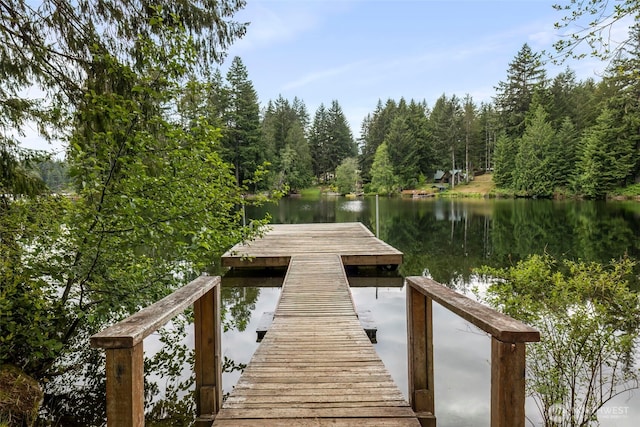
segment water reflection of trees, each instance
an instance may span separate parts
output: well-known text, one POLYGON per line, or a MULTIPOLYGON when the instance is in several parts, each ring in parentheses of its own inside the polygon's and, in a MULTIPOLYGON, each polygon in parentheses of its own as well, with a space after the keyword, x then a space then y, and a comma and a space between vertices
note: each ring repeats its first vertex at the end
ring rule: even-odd
POLYGON ((637 259, 640 254, 640 243, 635 236, 640 235, 640 222, 634 213, 625 209, 624 205, 608 203, 512 200, 478 201, 439 200, 430 202, 411 202, 397 205, 395 209, 387 209, 387 215, 381 217, 381 238, 404 252, 405 256, 401 271, 405 275, 420 275, 427 272, 437 281, 456 287, 469 282, 473 269, 483 265, 498 267, 508 266, 532 254, 546 253, 558 258, 579 259, 586 261, 608 262, 625 254, 637 259))
MULTIPOLYGON (((161 337, 163 348, 151 358, 146 360, 145 371, 149 373, 145 379, 145 408, 147 425, 154 426, 181 426, 190 425, 195 417, 195 378, 193 369, 194 359, 194 349, 184 341, 187 335, 185 327, 192 328, 192 318, 187 324, 183 322, 179 328, 174 328, 170 331, 164 331, 161 337), (160 399, 156 398, 161 391, 164 396, 160 399), (151 377, 160 377, 155 382, 151 377)), ((221 324, 224 331, 237 330, 241 332, 245 330, 251 319, 251 315, 260 293, 260 288, 244 287, 221 287, 221 324)), ((232 372, 238 370, 243 370, 246 365, 237 362, 224 356, 222 372, 232 372)))
POLYGON ((255 305, 260 293, 260 289, 253 287, 223 287, 221 292, 222 324, 225 332, 235 329, 241 332, 245 330, 251 319, 251 312, 255 309, 255 305))

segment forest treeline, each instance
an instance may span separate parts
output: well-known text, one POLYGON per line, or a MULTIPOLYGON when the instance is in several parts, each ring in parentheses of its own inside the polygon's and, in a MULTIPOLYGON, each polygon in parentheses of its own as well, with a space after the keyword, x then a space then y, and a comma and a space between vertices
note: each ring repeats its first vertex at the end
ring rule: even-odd
POLYGON ((269 178, 262 183, 263 188, 286 188, 294 190, 335 177, 341 192, 355 191, 356 182, 362 182, 369 191, 387 193, 403 188, 414 188, 432 180, 437 171, 460 171, 461 176, 470 179, 478 172, 494 171, 494 179, 498 187, 522 196, 549 197, 559 193, 601 198, 615 188, 630 185, 640 180, 640 84, 636 75, 640 60, 640 31, 636 25, 628 43, 612 62, 602 79, 578 81, 574 71, 567 68, 554 77, 549 77, 540 53, 533 52, 525 43, 508 66, 505 79, 498 82, 492 102, 476 103, 471 96, 443 95, 431 107, 424 101, 401 99, 380 100, 374 110, 362 122, 359 137, 354 141, 338 101, 333 100, 328 108, 321 104, 310 121, 303 100, 271 99, 262 112, 258 112, 258 99, 240 59, 236 57, 228 73, 226 86, 218 79, 216 85, 223 101, 217 113, 224 131, 223 157, 233 164, 240 179, 245 179, 268 163, 269 178), (241 119, 238 115, 242 104, 246 107, 241 119))
MULTIPOLYGON (((549 197, 559 193, 601 198, 614 189, 632 184, 640 180, 640 109, 640 85, 635 75, 640 59, 640 34, 635 27, 635 37, 610 65, 602 79, 577 80, 575 72, 568 68, 550 79, 540 56, 525 43, 508 66, 505 79, 498 82, 492 102, 476 103, 471 96, 443 95, 430 107, 424 100, 382 99, 362 122, 359 137, 354 138, 338 100, 320 105, 311 118, 303 100, 298 98, 269 100, 263 108, 241 58, 235 57, 224 77, 219 70, 213 73, 198 96, 187 86, 178 107, 187 118, 190 112, 205 111, 209 122, 223 130, 219 147, 221 157, 232 166, 238 184, 245 185, 246 191, 281 190, 295 192, 316 183, 334 183, 343 194, 363 185, 366 191, 384 193, 420 186, 432 181, 437 171, 459 171, 463 179, 473 179, 474 174, 494 171, 494 180, 498 187, 522 196, 549 197)), ((51 162, 40 168, 42 175, 52 188, 60 188, 62 163, 52 169, 51 162)))

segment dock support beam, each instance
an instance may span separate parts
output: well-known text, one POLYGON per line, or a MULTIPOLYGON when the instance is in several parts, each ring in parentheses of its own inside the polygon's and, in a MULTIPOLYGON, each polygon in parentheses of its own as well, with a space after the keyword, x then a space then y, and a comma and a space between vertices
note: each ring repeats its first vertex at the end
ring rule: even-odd
POLYGON ((432 300, 409 285, 407 291, 407 314, 409 389, 409 402, 423 427, 436 427, 434 394, 433 345, 432 300))
POLYGON ((524 427, 525 423, 525 370, 526 366, 525 355, 525 343, 521 342, 515 343, 503 342, 492 336, 491 353, 491 427, 524 427))
POLYGON ((200 426, 210 425, 222 406, 221 339, 220 310, 220 286, 215 286, 194 303, 195 355, 196 399, 197 419, 195 425, 200 426))
POLYGON ((107 415, 107 427, 129 426, 134 427, 144 426, 144 373, 143 344, 141 342, 130 348, 106 349, 106 379, 107 415))

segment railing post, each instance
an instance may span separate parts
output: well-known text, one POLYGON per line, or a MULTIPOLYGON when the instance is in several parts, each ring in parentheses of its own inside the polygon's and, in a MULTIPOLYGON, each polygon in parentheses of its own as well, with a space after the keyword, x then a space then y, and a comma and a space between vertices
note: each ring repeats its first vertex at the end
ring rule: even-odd
POLYGON ((525 422, 525 342, 511 343, 503 342, 492 336, 491 353, 491 427, 524 427, 525 422))
POLYGON ((210 290, 194 303, 195 353, 196 398, 197 414, 196 426, 209 426, 222 406, 221 372, 222 363, 221 358, 220 304, 220 285, 218 284, 210 290))
POLYGON ((141 341, 135 346, 127 348, 112 348, 106 349, 106 373, 107 427, 135 427, 144 426, 144 372, 143 345, 141 341))
POLYGON ((411 284, 407 282, 407 331, 408 337, 409 399, 412 408, 415 412, 422 426, 436 427, 434 395, 433 347, 432 300, 413 288, 411 284))

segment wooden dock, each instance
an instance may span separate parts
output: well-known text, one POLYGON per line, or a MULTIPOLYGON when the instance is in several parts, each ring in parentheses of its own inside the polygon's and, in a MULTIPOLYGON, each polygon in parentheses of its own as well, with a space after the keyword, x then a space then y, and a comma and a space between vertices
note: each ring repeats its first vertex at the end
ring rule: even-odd
POLYGON ((326 426, 420 426, 416 416, 384 366, 363 329, 355 310, 343 264, 355 265, 400 264, 403 254, 377 239, 362 224, 307 224, 302 226, 290 225, 276 226, 261 239, 248 245, 236 246, 223 257, 224 265, 247 266, 274 266, 285 261, 289 266, 273 321, 267 333, 234 389, 215 418, 214 426, 326 426))
POLYGON ((344 266, 392 266, 402 264, 403 253, 388 244, 378 239, 362 223, 319 223, 317 224, 284 224, 270 225, 270 230, 260 239, 244 244, 236 245, 222 256, 222 265, 226 267, 287 267, 293 255, 336 254, 340 256, 344 266))
POLYGON ((276 225, 261 239, 248 245, 238 245, 225 255, 224 264, 240 267, 288 266, 278 306, 267 334, 229 397, 223 405, 221 381, 222 362, 220 276, 201 276, 166 297, 92 336, 90 345, 106 350, 106 407, 108 427, 144 427, 144 369, 143 340, 193 303, 194 325, 196 427, 227 426, 436 426, 435 411, 432 302, 436 302, 491 335, 491 393, 491 427, 525 427, 525 343, 540 341, 540 333, 535 329, 466 297, 426 277, 406 277, 407 302, 408 404, 398 389, 373 348, 356 314, 344 268, 345 262, 351 265, 399 265, 403 259, 401 253, 377 239, 360 224, 276 225))

